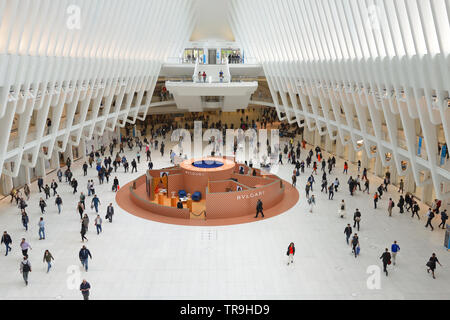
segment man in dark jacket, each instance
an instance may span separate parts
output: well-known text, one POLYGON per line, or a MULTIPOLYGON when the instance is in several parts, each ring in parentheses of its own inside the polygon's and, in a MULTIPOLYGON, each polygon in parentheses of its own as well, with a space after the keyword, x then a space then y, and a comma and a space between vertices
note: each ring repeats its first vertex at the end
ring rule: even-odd
POLYGON ((112 222, 112 218, 114 213, 114 209, 112 205, 112 203, 110 203, 110 204, 107 208, 107 213, 105 218, 110 220, 109 221, 111 224, 112 222))
POLYGON ((445 229, 446 227, 446 222, 448 218, 447 212, 446 208, 445 210, 441 212, 441 222, 438 227, 439 228, 440 228, 442 224, 442 229, 445 229))
POLYGON ((88 271, 88 260, 89 256, 92 260, 92 256, 89 250, 83 244, 83 246, 79 253, 79 258, 82 264, 85 268, 86 271, 88 271))
POLYGON ((255 218, 257 218, 259 213, 261 213, 261 214, 264 219, 263 208, 263 204, 261 200, 262 199, 258 199, 256 209, 256 214, 255 218))
POLYGON ((347 227, 344 229, 344 233, 346 236, 346 241, 349 246, 349 239, 352 233, 352 228, 349 223, 348 225, 347 223, 347 227))
POLYGON ((387 247, 385 250, 385 251, 380 258, 381 260, 382 258, 383 266, 383 272, 387 273, 386 274, 387 277, 388 275, 387 266, 390 262, 391 259, 391 255, 387 247))
POLYGON ((432 220, 435 216, 434 212, 430 208, 427 214, 428 220, 427 218, 427 222, 425 226, 426 229, 429 225, 431 227, 432 231, 434 230, 433 225, 432 227, 431 222, 432 220))
POLYGON ((89 283, 84 279, 80 285, 80 290, 83 296, 84 300, 89 300, 89 291, 91 287, 89 283))
POLYGON ((1 243, 4 243, 6 247, 6 252, 5 256, 7 256, 9 251, 11 251, 11 247, 9 246, 12 242, 10 235, 6 232, 8 231, 4 231, 4 233, 1 239, 1 243))
POLYGON ((42 192, 44 181, 42 177, 39 177, 37 182, 39 190, 39 192, 42 192))
POLYGON ((88 175, 87 174, 87 172, 88 166, 86 162, 84 162, 83 167, 84 176, 88 175))

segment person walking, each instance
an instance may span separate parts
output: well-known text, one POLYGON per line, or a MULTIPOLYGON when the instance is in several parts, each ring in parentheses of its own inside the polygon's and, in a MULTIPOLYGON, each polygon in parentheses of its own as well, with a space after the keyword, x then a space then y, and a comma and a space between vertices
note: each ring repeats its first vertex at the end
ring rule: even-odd
POLYGON ((57 174, 58 180, 61 184, 62 181, 62 178, 63 174, 61 169, 58 169, 57 174))
POLYGON ((78 183, 76 179, 75 178, 71 181, 71 185, 73 189, 73 193, 74 195, 77 191, 78 183))
POLYGON ((86 273, 88 270, 88 260, 89 256, 92 260, 92 256, 89 250, 83 245, 79 253, 79 258, 82 264, 85 269, 86 273))
POLYGON ((105 219, 108 219, 110 223, 112 223, 112 219, 114 214, 114 208, 111 202, 107 208, 107 213, 105 217, 105 219))
POLYGON ((22 252, 23 256, 28 256, 28 249, 32 249, 29 243, 27 242, 26 242, 25 238, 22 238, 20 245, 22 252))
POLYGON ((43 240, 44 239, 45 241, 45 224, 43 220, 43 216, 42 218, 41 216, 38 224, 39 228, 39 240, 43 240))
POLYGON ((354 223, 353 227, 355 227, 357 224, 357 228, 358 232, 360 230, 360 226, 361 214, 359 210, 357 208, 356 211, 355 211, 353 219, 354 219, 354 223))
POLYGON ((339 181, 337 177, 333 183, 334 184, 335 192, 338 192, 339 182, 339 181))
POLYGON ((24 187, 24 193, 27 198, 27 202, 30 198, 30 196, 31 192, 29 187, 28 184, 25 184, 24 187))
POLYGON ((387 273, 386 274, 386 276, 388 276, 387 265, 391 263, 391 255, 387 247, 381 256, 380 259, 382 259, 383 265, 383 272, 387 273))
POLYGON ((446 209, 441 212, 441 222, 438 227, 439 228, 440 228, 442 224, 442 229, 445 229, 446 227, 446 222, 448 218, 447 211, 447 209, 446 209))
POLYGON ((404 183, 402 178, 399 183, 399 187, 398 192, 401 192, 403 195, 404 189, 404 183))
POLYGON ((44 192, 46 197, 46 200, 51 197, 50 192, 50 188, 47 183, 44 188, 44 192))
POLYGON ((81 231, 80 231, 82 242, 84 242, 84 240, 88 241, 88 238, 85 236, 87 232, 87 229, 84 223, 82 223, 81 226, 81 231))
POLYGON ((344 199, 343 198, 339 206, 338 213, 340 218, 345 218, 346 214, 345 208, 346 208, 344 199))
POLYGON ((291 262, 293 265, 294 261, 293 258, 295 254, 295 247, 293 242, 291 242, 288 247, 287 251, 288 261, 287 265, 289 265, 291 262))
POLYGON ((427 213, 427 218, 428 216, 427 222, 425 226, 426 229, 429 225, 431 227, 431 231, 435 230, 434 229, 431 223, 432 220, 435 216, 434 212, 433 212, 430 207, 427 213))
POLYGON ((395 204, 393 200, 391 199, 393 198, 389 198, 388 206, 388 210, 387 208, 390 217, 392 217, 392 210, 395 204))
POLYGON ((94 225, 96 226, 97 234, 99 235, 100 232, 102 232, 102 220, 100 216, 101 215, 97 215, 96 219, 94 221, 94 225))
POLYGON ((435 279, 435 275, 434 271, 436 268, 436 263, 438 263, 442 268, 442 263, 441 265, 435 253, 432 253, 432 255, 426 265, 428 268, 427 270, 428 274, 431 270, 433 279, 435 279))
POLYGON ((21 272, 26 285, 28 285, 28 278, 29 272, 31 272, 32 271, 31 264, 29 261, 27 256, 24 256, 23 259, 20 264, 20 274, 21 272))
POLYGON ((23 209, 21 213, 22 217, 21 216, 22 223, 26 231, 28 231, 28 228, 29 218, 27 214, 24 209, 23 209))
POLYGON ((50 250, 45 250, 43 258, 43 262, 45 263, 46 261, 47 265, 47 272, 48 274, 52 266, 51 261, 55 259, 54 258, 50 252, 48 251, 50 250))
POLYGON ((57 194, 55 201, 55 205, 56 205, 58 210, 58 214, 62 213, 61 212, 61 208, 63 203, 62 198, 58 195, 57 194))
POLYGON ((95 208, 96 213, 98 213, 98 206, 100 205, 100 201, 96 195, 94 193, 94 196, 91 202, 91 208, 95 208))
POLYGON ((6 232, 8 231, 4 231, 3 235, 2 236, 0 244, 2 244, 4 243, 6 247, 6 252, 5 256, 9 255, 8 254, 8 252, 12 250, 10 246, 10 245, 12 242, 10 235, 6 232))
POLYGON ((295 172, 292 176, 292 187, 296 187, 296 183, 297 179, 295 172))
POLYGON ((328 186, 328 198, 329 200, 333 200, 334 194, 334 188, 333 184, 330 184, 329 188, 328 186))
POLYGON ((344 230, 344 234, 346 235, 346 242, 348 246, 349 244, 349 240, 352 233, 352 228, 350 224, 347 224, 347 226, 344 230))
POLYGON ((364 194, 367 190, 367 194, 369 194, 369 185, 370 183, 368 179, 365 179, 364 185, 365 189, 364 188, 363 192, 364 194))
POLYGON ((374 200, 373 199, 374 203, 374 209, 378 208, 377 207, 377 204, 379 197, 378 198, 378 194, 376 191, 373 198, 374 200))
POLYGON ((311 213, 313 212, 313 208, 315 205, 315 199, 314 195, 311 195, 310 199, 309 197, 307 201, 309 205, 309 212, 311 213))
POLYGON ((43 188, 44 181, 42 177, 39 177, 37 181, 38 186, 39 190, 39 193, 41 193, 43 188))
POLYGON ((51 184, 51 188, 53 191, 53 196, 57 195, 57 191, 58 185, 55 180, 52 180, 51 184))
POLYGON ((359 256, 360 247, 359 242, 359 238, 357 234, 355 233, 353 237, 351 242, 352 246, 352 254, 353 252, 356 259, 358 254, 359 256))
POLYGON ((80 219, 84 218, 83 217, 83 214, 85 209, 84 206, 81 201, 79 202, 78 203, 77 208, 78 212, 80 215, 80 219))
POLYGON ((402 214, 403 212, 404 214, 404 207, 405 201, 402 195, 400 195, 399 202, 398 200, 397 207, 399 207, 400 211, 398 212, 402 214))
POLYGON ((87 214, 84 214, 83 218, 82 218, 81 222, 84 226, 86 229, 86 231, 88 231, 89 223, 89 218, 87 214))
POLYGON ((257 218, 259 214, 260 212, 262 216, 262 218, 264 218, 263 209, 263 204, 261 200, 262 199, 258 199, 256 209, 256 214, 255 218, 257 218))
POLYGON ((39 206, 41 210, 41 214, 44 214, 45 212, 45 207, 47 206, 45 200, 43 200, 42 196, 39 201, 39 206))
POLYGON ((393 241, 395 242, 391 245, 392 259, 393 265, 396 265, 396 256, 399 251, 400 251, 400 247, 397 243, 397 241, 393 241))
POLYGON ((84 300, 89 300, 89 291, 91 287, 89 283, 84 279, 83 279, 81 284, 80 285, 80 290, 82 294, 84 300))
POLYGON ((420 208, 417 202, 415 200, 414 202, 411 210, 412 212, 412 216, 411 216, 413 219, 414 215, 418 215, 417 216, 420 221, 420 217, 418 213, 420 209, 420 208))

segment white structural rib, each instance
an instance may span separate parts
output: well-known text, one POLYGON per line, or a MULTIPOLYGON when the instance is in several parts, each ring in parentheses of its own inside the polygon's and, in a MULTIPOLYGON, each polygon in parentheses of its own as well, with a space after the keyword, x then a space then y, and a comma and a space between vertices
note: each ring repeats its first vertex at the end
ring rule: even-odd
POLYGON ((279 118, 318 131, 320 135, 328 134, 332 140, 339 139, 342 145, 350 144, 354 150, 363 149, 369 158, 379 156, 383 166, 394 166, 400 176, 411 172, 417 186, 423 186, 432 183, 437 197, 442 200, 450 198, 450 172, 448 166, 440 166, 440 156, 438 152, 438 133, 441 132, 446 142, 450 141, 450 112, 449 108, 450 76, 450 31, 449 20, 450 0, 231 0, 229 22, 237 39, 244 47, 246 53, 258 59, 262 65, 279 118), (423 136, 422 156, 417 153, 417 135, 423 136), (403 132, 405 145, 399 145, 398 132, 403 132), (384 154, 389 152, 393 155, 389 161, 384 154), (358 143, 361 139, 364 143, 361 148, 358 143))
POLYGON ((68 148, 79 145, 82 140, 91 139, 94 133, 101 135, 106 131, 113 131, 117 127, 122 127, 128 122, 133 123, 138 119, 144 119, 150 107, 151 99, 162 63, 169 57, 177 55, 188 40, 194 26, 194 6, 191 0, 135 0, 131 1, 111 0, 0 0, 0 173, 16 177, 21 166, 35 167, 40 160, 53 158, 56 152, 63 152, 68 148), (52 125, 49 133, 46 126, 47 117, 51 119, 52 125), (14 121, 17 129, 12 131, 14 121))

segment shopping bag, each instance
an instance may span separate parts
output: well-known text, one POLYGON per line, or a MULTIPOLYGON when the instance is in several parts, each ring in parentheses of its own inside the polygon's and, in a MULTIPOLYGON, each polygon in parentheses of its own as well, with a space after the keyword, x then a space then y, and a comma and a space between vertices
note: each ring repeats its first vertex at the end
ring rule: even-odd
POLYGON ((356 255, 359 255, 360 253, 360 249, 359 245, 356 249, 356 255))

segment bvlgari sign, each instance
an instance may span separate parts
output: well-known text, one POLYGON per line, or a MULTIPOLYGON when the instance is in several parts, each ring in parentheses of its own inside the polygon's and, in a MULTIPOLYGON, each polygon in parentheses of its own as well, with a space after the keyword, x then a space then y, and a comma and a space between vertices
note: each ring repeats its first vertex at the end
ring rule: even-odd
POLYGON ((264 191, 260 191, 258 192, 254 192, 249 194, 239 195, 237 196, 237 200, 241 200, 254 198, 255 197, 259 197, 263 195, 264 195, 264 191))

